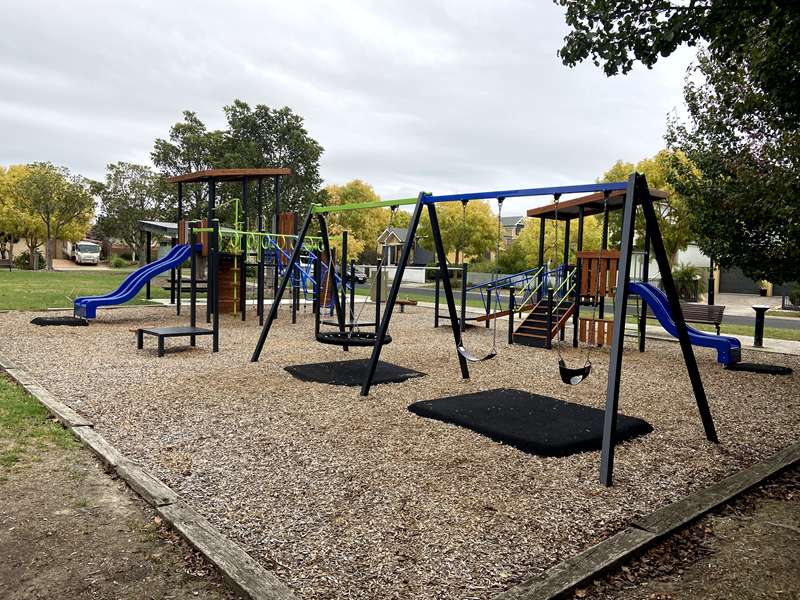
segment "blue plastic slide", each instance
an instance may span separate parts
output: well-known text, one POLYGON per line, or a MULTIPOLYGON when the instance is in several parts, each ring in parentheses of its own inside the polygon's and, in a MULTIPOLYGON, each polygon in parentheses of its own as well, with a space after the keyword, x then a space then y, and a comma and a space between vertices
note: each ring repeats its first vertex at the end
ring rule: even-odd
MULTIPOLYGON (((127 276, 116 290, 101 296, 78 297, 74 302, 74 313, 78 316, 91 319, 96 317, 96 311, 97 307, 121 304, 129 301, 134 298, 147 282, 163 272, 176 268, 186 261, 191 255, 191 244, 180 244, 173 247, 167 255, 134 271, 127 276)), ((197 252, 201 248, 200 244, 196 244, 197 252)))
MULTIPOLYGON (((726 366, 741 361, 741 343, 737 338, 707 333, 695 329, 687 325, 690 340, 693 345, 714 348, 717 352, 717 362, 726 366)), ((672 318, 668 300, 664 292, 650 284, 644 283, 630 283, 628 289, 630 293, 639 295, 651 309, 663 328, 673 337, 677 337, 677 328, 672 318)))

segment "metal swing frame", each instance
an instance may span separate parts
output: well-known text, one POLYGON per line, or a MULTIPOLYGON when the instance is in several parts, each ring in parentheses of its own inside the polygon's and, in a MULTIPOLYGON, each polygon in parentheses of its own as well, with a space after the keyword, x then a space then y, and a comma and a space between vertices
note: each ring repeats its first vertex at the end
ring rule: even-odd
MULTIPOLYGON (((709 441, 718 442, 712 417, 683 316, 646 178, 641 174, 633 173, 626 182, 594 184, 435 196, 423 192, 419 195, 407 232, 406 241, 393 283, 390 290, 368 368, 361 391, 362 396, 368 395, 380 356, 383 339, 387 336, 392 314, 399 294, 403 273, 411 255, 412 246, 423 210, 428 210, 444 290, 462 378, 469 379, 468 361, 457 351, 459 341, 458 318, 439 226, 435 205, 440 202, 505 198, 626 190, 623 218, 622 244, 614 306, 614 320, 618 323, 625 323, 635 222, 635 209, 640 204, 643 210, 649 239, 661 273, 664 287, 678 332, 680 346, 706 437, 709 441)), ((613 332, 607 386, 600 470, 600 482, 608 487, 612 484, 616 430, 620 390, 624 327, 615 327, 613 332)))

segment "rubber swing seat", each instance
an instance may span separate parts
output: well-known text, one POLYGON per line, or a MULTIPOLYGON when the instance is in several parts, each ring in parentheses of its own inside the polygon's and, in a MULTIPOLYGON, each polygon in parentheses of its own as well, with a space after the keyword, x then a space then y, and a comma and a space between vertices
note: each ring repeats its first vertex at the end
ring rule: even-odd
MULTIPOLYGON (((373 332, 351 332, 331 331, 329 332, 321 332, 316 334, 316 340, 321 343, 330 345, 360 347, 369 347, 374 346, 377 338, 377 334, 373 332)), ((390 335, 386 334, 383 345, 391 343, 392 339, 390 335)))

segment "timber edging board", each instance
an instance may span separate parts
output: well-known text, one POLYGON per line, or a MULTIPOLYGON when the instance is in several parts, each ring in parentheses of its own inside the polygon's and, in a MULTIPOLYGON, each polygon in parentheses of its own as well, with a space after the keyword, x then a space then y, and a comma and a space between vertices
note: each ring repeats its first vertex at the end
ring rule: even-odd
POLYGON ((38 383, 25 371, 0 354, 0 370, 34 397, 79 440, 132 489, 136 492, 193 547, 218 569, 226 581, 240 593, 252 600, 295 600, 295 595, 273 573, 267 570, 251 557, 239 546, 221 534, 211 523, 180 499, 177 493, 139 465, 128 459, 93 429, 93 423, 86 419, 57 399, 38 383))
POLYGON ((666 537, 710 511, 776 474, 800 461, 800 441, 796 441, 767 459, 647 515, 633 520, 630 526, 600 543, 556 565, 545 572, 496 596, 494 600, 553 600, 566 597, 576 588, 595 579, 604 572, 634 557, 649 545, 666 537))

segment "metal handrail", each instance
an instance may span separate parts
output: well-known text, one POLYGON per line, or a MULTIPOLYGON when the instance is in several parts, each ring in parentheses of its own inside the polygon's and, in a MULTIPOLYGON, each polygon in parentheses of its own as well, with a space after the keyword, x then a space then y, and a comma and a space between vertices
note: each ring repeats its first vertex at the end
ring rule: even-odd
MULTIPOLYGON (((575 268, 566 273, 564 280, 553 292, 554 296, 567 284, 573 279, 577 269, 575 268)), ((571 287, 562 295, 560 300, 552 310, 557 310, 561 305, 569 296, 576 288, 577 282, 573 281, 571 287)))
POLYGON ((533 277, 545 268, 543 267, 538 267, 512 274, 506 275, 501 278, 483 282, 467 287, 467 291, 485 287, 488 289, 500 286, 500 284, 505 284, 519 277, 522 277, 528 280, 528 276, 533 277))

